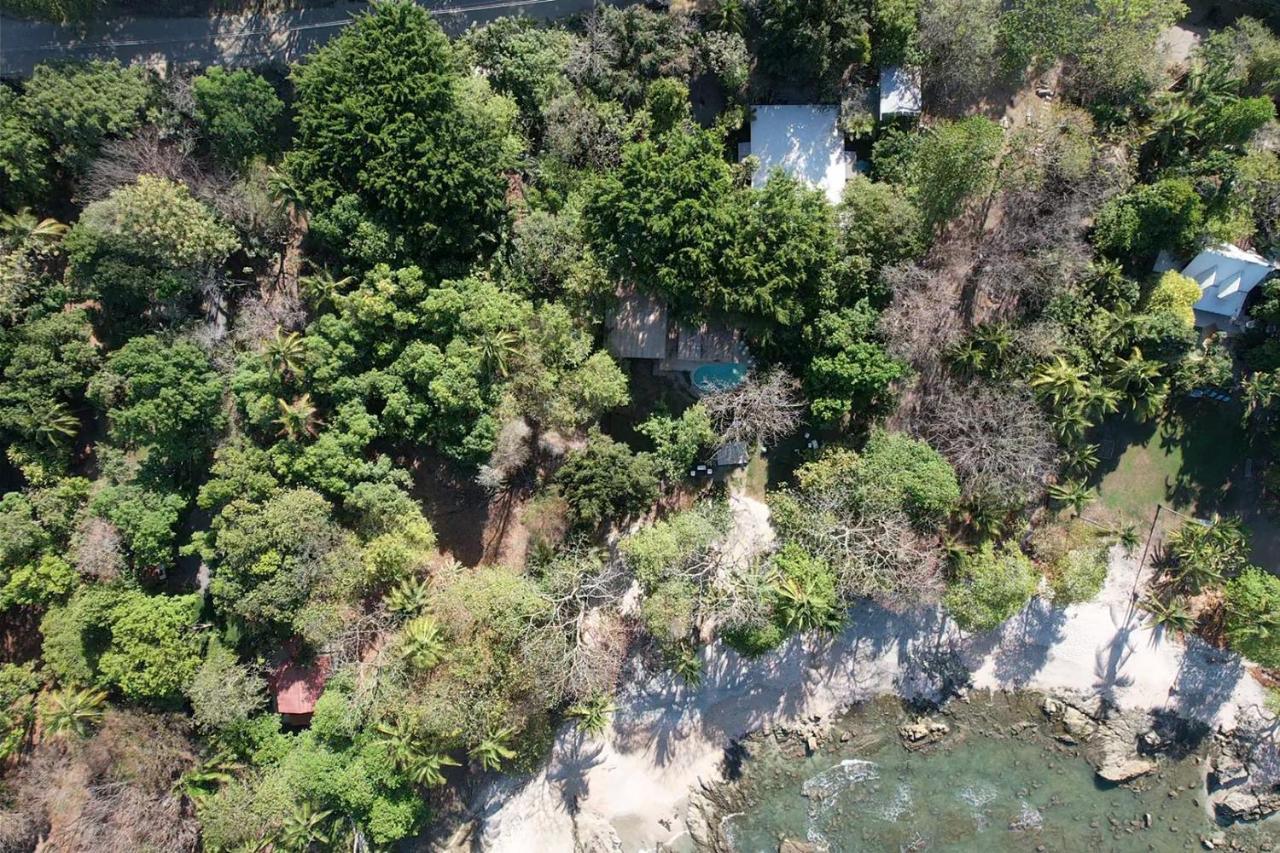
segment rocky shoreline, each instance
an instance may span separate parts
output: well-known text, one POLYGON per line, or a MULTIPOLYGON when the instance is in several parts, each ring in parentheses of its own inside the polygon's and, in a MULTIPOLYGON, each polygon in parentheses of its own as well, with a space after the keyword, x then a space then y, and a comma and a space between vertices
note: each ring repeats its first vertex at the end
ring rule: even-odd
MULTIPOLYGON (((993 738, 1042 738, 1067 760, 1077 757, 1087 761, 1101 780, 1111 784, 1152 788, 1168 784, 1160 770, 1166 761, 1191 761, 1198 769, 1196 783, 1169 785, 1168 798, 1191 797, 1219 827, 1206 820, 1206 831, 1198 836, 1202 849, 1280 850, 1280 845, 1264 840, 1251 847, 1222 831, 1237 823, 1260 821, 1280 811, 1280 725, 1259 714, 1256 720, 1244 719, 1235 728, 1215 727, 1165 711, 1124 710, 1098 696, 1064 693, 1046 694, 1033 691, 976 691, 930 713, 913 714, 898 700, 886 696, 829 716, 811 715, 785 725, 766 725, 738 741, 730 751, 735 763, 750 761, 766 748, 776 749, 787 759, 799 760, 820 753, 857 751, 868 714, 886 725, 904 749, 915 751, 957 747, 970 732, 993 738), (999 708, 1006 720, 988 719, 983 706, 999 708), (1024 718, 1010 722, 1005 711, 1024 718)), ((741 768, 728 767, 725 774, 730 781, 703 784, 690 795, 686 823, 695 849, 728 853, 734 850, 725 830, 726 819, 750 806, 736 779, 741 768)), ((1113 831, 1130 833, 1152 827, 1154 818, 1148 813, 1123 821, 1113 815, 1107 819, 1113 831)), ((818 848, 804 839, 781 838, 778 853, 810 853, 818 848)))

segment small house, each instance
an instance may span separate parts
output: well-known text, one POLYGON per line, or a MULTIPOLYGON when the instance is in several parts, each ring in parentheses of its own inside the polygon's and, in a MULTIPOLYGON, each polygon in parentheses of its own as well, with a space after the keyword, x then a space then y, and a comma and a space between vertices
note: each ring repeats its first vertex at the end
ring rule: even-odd
POLYGON ((1276 272, 1276 265, 1257 254, 1229 244, 1216 244, 1201 251, 1181 273, 1197 282, 1201 290, 1201 298, 1193 305, 1196 326, 1207 331, 1215 330, 1229 334, 1239 331, 1246 320, 1244 309, 1249 293, 1262 282, 1276 272))
POLYGON ((752 177, 753 187, 763 187, 775 168, 811 186, 822 190, 833 205, 841 200, 844 188, 856 165, 856 156, 846 149, 845 137, 839 126, 839 107, 832 105, 760 105, 752 108, 750 127, 750 140, 739 145, 739 157, 754 156, 761 165, 752 177))
POLYGON ((272 676, 271 685, 277 711, 287 725, 302 726, 309 725, 316 704, 322 694, 330 673, 331 661, 328 656, 321 655, 308 662, 300 661, 297 648, 287 648, 285 657, 272 676))
POLYGON ((615 357, 652 362, 654 373, 663 373, 679 377, 695 396, 734 387, 744 379, 750 370, 752 361, 740 331, 720 321, 709 320, 696 324, 681 322, 671 317, 663 300, 630 287, 623 287, 617 292, 615 302, 606 313, 607 347, 615 357))
POLYGON ((880 77, 879 112, 881 120, 894 116, 919 116, 922 110, 922 92, 919 72, 913 69, 889 66, 881 69, 880 77))

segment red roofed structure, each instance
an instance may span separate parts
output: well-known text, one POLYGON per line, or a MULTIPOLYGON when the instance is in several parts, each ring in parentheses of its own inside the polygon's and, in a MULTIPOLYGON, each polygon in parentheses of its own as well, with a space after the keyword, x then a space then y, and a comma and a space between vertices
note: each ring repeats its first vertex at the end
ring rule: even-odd
POLYGON ((287 648, 285 659, 276 670, 271 682, 277 710, 287 724, 303 726, 309 724, 316 702, 322 694, 330 672, 331 660, 327 655, 318 656, 307 665, 296 661, 297 648, 287 648))

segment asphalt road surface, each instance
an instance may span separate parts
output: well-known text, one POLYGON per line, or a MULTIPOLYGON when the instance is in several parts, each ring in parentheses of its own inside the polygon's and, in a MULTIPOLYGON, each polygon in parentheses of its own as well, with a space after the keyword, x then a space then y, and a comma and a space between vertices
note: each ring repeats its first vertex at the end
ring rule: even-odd
MULTIPOLYGON (((16 20, 0 14, 0 76, 15 77, 28 76, 37 64, 60 59, 117 59, 124 63, 140 62, 159 65, 192 66, 242 66, 295 61, 332 37, 358 13, 368 8, 366 3, 340 3, 332 6, 267 14, 222 15, 206 18, 125 17, 94 23, 87 31, 46 23, 16 20)), ((448 32, 458 32, 472 25, 512 14, 542 19, 563 17, 592 9, 596 0, 461 0, 455 3, 429 2, 425 4, 448 32)), ((624 0, 604 0, 611 4, 622 5, 624 0)))

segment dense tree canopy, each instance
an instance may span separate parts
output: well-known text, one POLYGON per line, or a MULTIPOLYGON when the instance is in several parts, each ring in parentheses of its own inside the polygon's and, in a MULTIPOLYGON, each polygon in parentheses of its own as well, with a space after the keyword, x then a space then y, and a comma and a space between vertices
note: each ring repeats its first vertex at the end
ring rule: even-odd
POLYGON ((494 97, 480 79, 465 75, 455 51, 428 12, 408 2, 387 4, 362 17, 297 69, 297 139, 286 165, 317 214, 312 227, 333 252, 364 264, 406 260, 465 263, 494 242, 504 205, 504 170, 512 165, 516 148, 511 132, 513 113, 510 103, 494 97))

